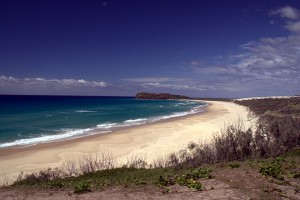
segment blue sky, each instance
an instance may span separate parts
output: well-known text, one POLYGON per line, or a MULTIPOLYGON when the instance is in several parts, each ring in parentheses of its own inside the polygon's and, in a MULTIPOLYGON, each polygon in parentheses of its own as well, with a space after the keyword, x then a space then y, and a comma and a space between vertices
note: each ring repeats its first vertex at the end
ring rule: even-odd
POLYGON ((269 1, 211 0, 90 0, 86 1, 64 0, 23 1, 11 0, 2 0, 0 6, 0 94, 40 94, 63 95, 134 95, 138 91, 155 92, 165 92, 200 97, 241 97, 300 94, 300 1, 271 0, 269 1))

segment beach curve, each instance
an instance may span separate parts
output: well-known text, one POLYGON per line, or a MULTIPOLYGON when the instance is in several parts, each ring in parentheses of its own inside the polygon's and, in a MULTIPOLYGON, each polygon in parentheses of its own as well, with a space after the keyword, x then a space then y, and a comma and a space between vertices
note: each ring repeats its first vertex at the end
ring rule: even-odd
POLYGON ((223 128, 225 123, 229 123, 239 118, 243 120, 246 127, 250 127, 254 123, 248 117, 248 113, 247 108, 236 104, 232 102, 216 101, 203 101, 208 104, 204 113, 199 113, 182 117, 174 118, 153 123, 123 129, 107 134, 90 136, 72 140, 40 144, 29 147, 19 148, 10 148, 0 149, 0 180, 7 182, 15 180, 19 172, 30 173, 43 169, 59 167, 66 161, 71 160, 77 160, 86 153, 109 152, 120 163, 125 163, 131 157, 137 155, 143 156, 150 163, 159 156, 163 156, 183 148, 187 146, 191 141, 196 142, 210 142, 213 136, 223 128))

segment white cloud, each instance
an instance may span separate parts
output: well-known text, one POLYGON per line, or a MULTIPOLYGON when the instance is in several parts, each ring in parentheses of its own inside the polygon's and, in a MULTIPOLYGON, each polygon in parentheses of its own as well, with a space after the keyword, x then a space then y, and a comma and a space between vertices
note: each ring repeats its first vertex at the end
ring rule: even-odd
POLYGON ((274 77, 278 78, 279 74, 282 78, 286 78, 286 76, 290 76, 290 78, 294 78, 295 74, 300 73, 300 36, 294 34, 293 36, 277 38, 264 38, 259 41, 251 46, 251 47, 246 49, 248 56, 238 59, 235 63, 231 64, 231 68, 236 69, 236 68, 241 69, 244 74, 253 75, 257 77, 274 77))
POLYGON ((201 62, 193 60, 192 62, 191 60, 190 64, 193 66, 197 66, 201 65, 201 62))
POLYGON ((274 11, 271 11, 271 15, 279 15, 283 18, 287 19, 286 23, 287 24, 283 27, 290 31, 296 33, 300 33, 300 10, 289 6, 288 5, 284 7, 282 7, 274 11))
POLYGON ((205 65, 205 61, 198 66, 190 65, 189 68, 192 73, 197 73, 199 77, 198 85, 208 85, 213 86, 216 92, 224 93, 228 92, 232 94, 243 94, 247 95, 251 94, 266 95, 288 95, 299 94, 300 74, 300 17, 299 10, 289 7, 284 9, 279 9, 275 12, 274 10, 272 14, 278 14, 286 19, 287 19, 285 28, 291 32, 290 35, 283 37, 270 37, 262 38, 256 41, 251 41, 239 46, 241 50, 237 53, 232 53, 226 57, 223 56, 212 64, 205 65))
POLYGON ((204 66, 202 67, 192 67, 191 69, 195 72, 201 74, 209 74, 226 75, 230 75, 239 74, 239 71, 236 69, 231 67, 221 66, 204 66))
POLYGON ((251 49, 252 46, 258 43, 255 41, 251 41, 249 42, 248 42, 244 44, 239 45, 240 48, 245 49, 251 49))
POLYGON ((189 90, 204 91, 208 89, 207 87, 199 87, 195 85, 187 84, 181 83, 183 84, 170 84, 154 83, 144 83, 140 85, 144 88, 160 88, 164 89, 181 90, 189 90))
POLYGON ((138 78, 127 78, 123 79, 124 81, 140 83, 155 82, 161 83, 162 82, 173 82, 184 81, 188 79, 180 78, 163 77, 140 77, 138 78))
MULTIPOLYGON (((243 95, 248 96, 253 94, 262 96, 275 95, 290 95, 299 94, 300 76, 300 10, 289 6, 286 6, 272 12, 273 15, 278 15, 285 19, 285 28, 290 31, 290 35, 283 37, 269 37, 263 38, 240 45, 237 53, 231 53, 225 56, 221 56, 213 61, 204 61, 195 64, 193 60, 187 63, 187 67, 184 69, 189 69, 192 74, 197 74, 199 80, 187 84, 190 86, 195 86, 200 89, 203 86, 211 86, 211 88, 207 87, 203 93, 210 94, 211 90, 214 90, 213 94, 218 93, 226 96, 226 94, 232 96, 235 94, 238 96, 243 95)), ((273 20, 272 24, 276 24, 273 20)))
MULTIPOLYGON (((142 89, 151 90, 151 91, 156 89, 167 90, 177 90, 188 91, 186 90, 195 91, 204 91, 210 89, 215 89, 209 86, 199 85, 198 86, 197 81, 196 81, 192 79, 182 78, 162 77, 142 77, 138 78, 132 78, 122 79, 125 81, 130 82, 132 87, 134 88, 138 88, 142 89)), ((128 88, 128 83, 127 86, 128 88)))
POLYGON ((292 32, 300 33, 300 21, 295 21, 297 22, 287 22, 287 26, 286 24, 285 28, 292 32))
POLYGON ((46 79, 38 77, 39 78, 16 78, 9 76, 0 76, 0 87, 19 87, 21 86, 27 88, 42 88, 40 87, 47 88, 51 88, 55 87, 60 88, 86 88, 90 87, 94 88, 96 87, 100 88, 107 87, 109 84, 105 82, 92 81, 88 81, 81 79, 78 80, 74 79, 46 79))
POLYGON ((286 7, 282 7, 276 10, 271 11, 270 14, 273 15, 277 15, 277 14, 284 18, 295 20, 299 19, 300 17, 300 10, 295 8, 293 8, 288 5, 284 6, 286 7))

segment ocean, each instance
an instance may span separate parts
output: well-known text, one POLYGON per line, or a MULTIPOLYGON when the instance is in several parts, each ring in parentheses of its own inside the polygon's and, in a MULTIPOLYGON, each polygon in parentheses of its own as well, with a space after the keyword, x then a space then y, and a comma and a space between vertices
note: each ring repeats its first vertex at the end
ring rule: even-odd
POLYGON ((131 97, 97 97, 75 96, 30 96, 8 95, 0 95, 0 148, 19 146, 28 146, 40 143, 45 143, 53 141, 64 140, 98 134, 108 133, 123 127, 135 126, 175 117, 202 112, 205 105, 204 103, 184 100, 142 100, 131 97))

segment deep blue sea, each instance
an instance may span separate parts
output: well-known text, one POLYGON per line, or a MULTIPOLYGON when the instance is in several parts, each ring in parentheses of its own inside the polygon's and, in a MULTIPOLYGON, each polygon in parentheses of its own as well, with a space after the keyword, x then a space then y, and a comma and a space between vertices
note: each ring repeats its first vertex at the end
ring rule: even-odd
POLYGON ((66 96, 30 96, 0 95, 0 148, 16 146, 25 146, 54 141, 63 140, 90 135, 110 132, 118 128, 140 125, 174 117, 182 116, 199 112, 202 112, 204 103, 181 100, 140 100, 133 97, 98 97, 66 96))

